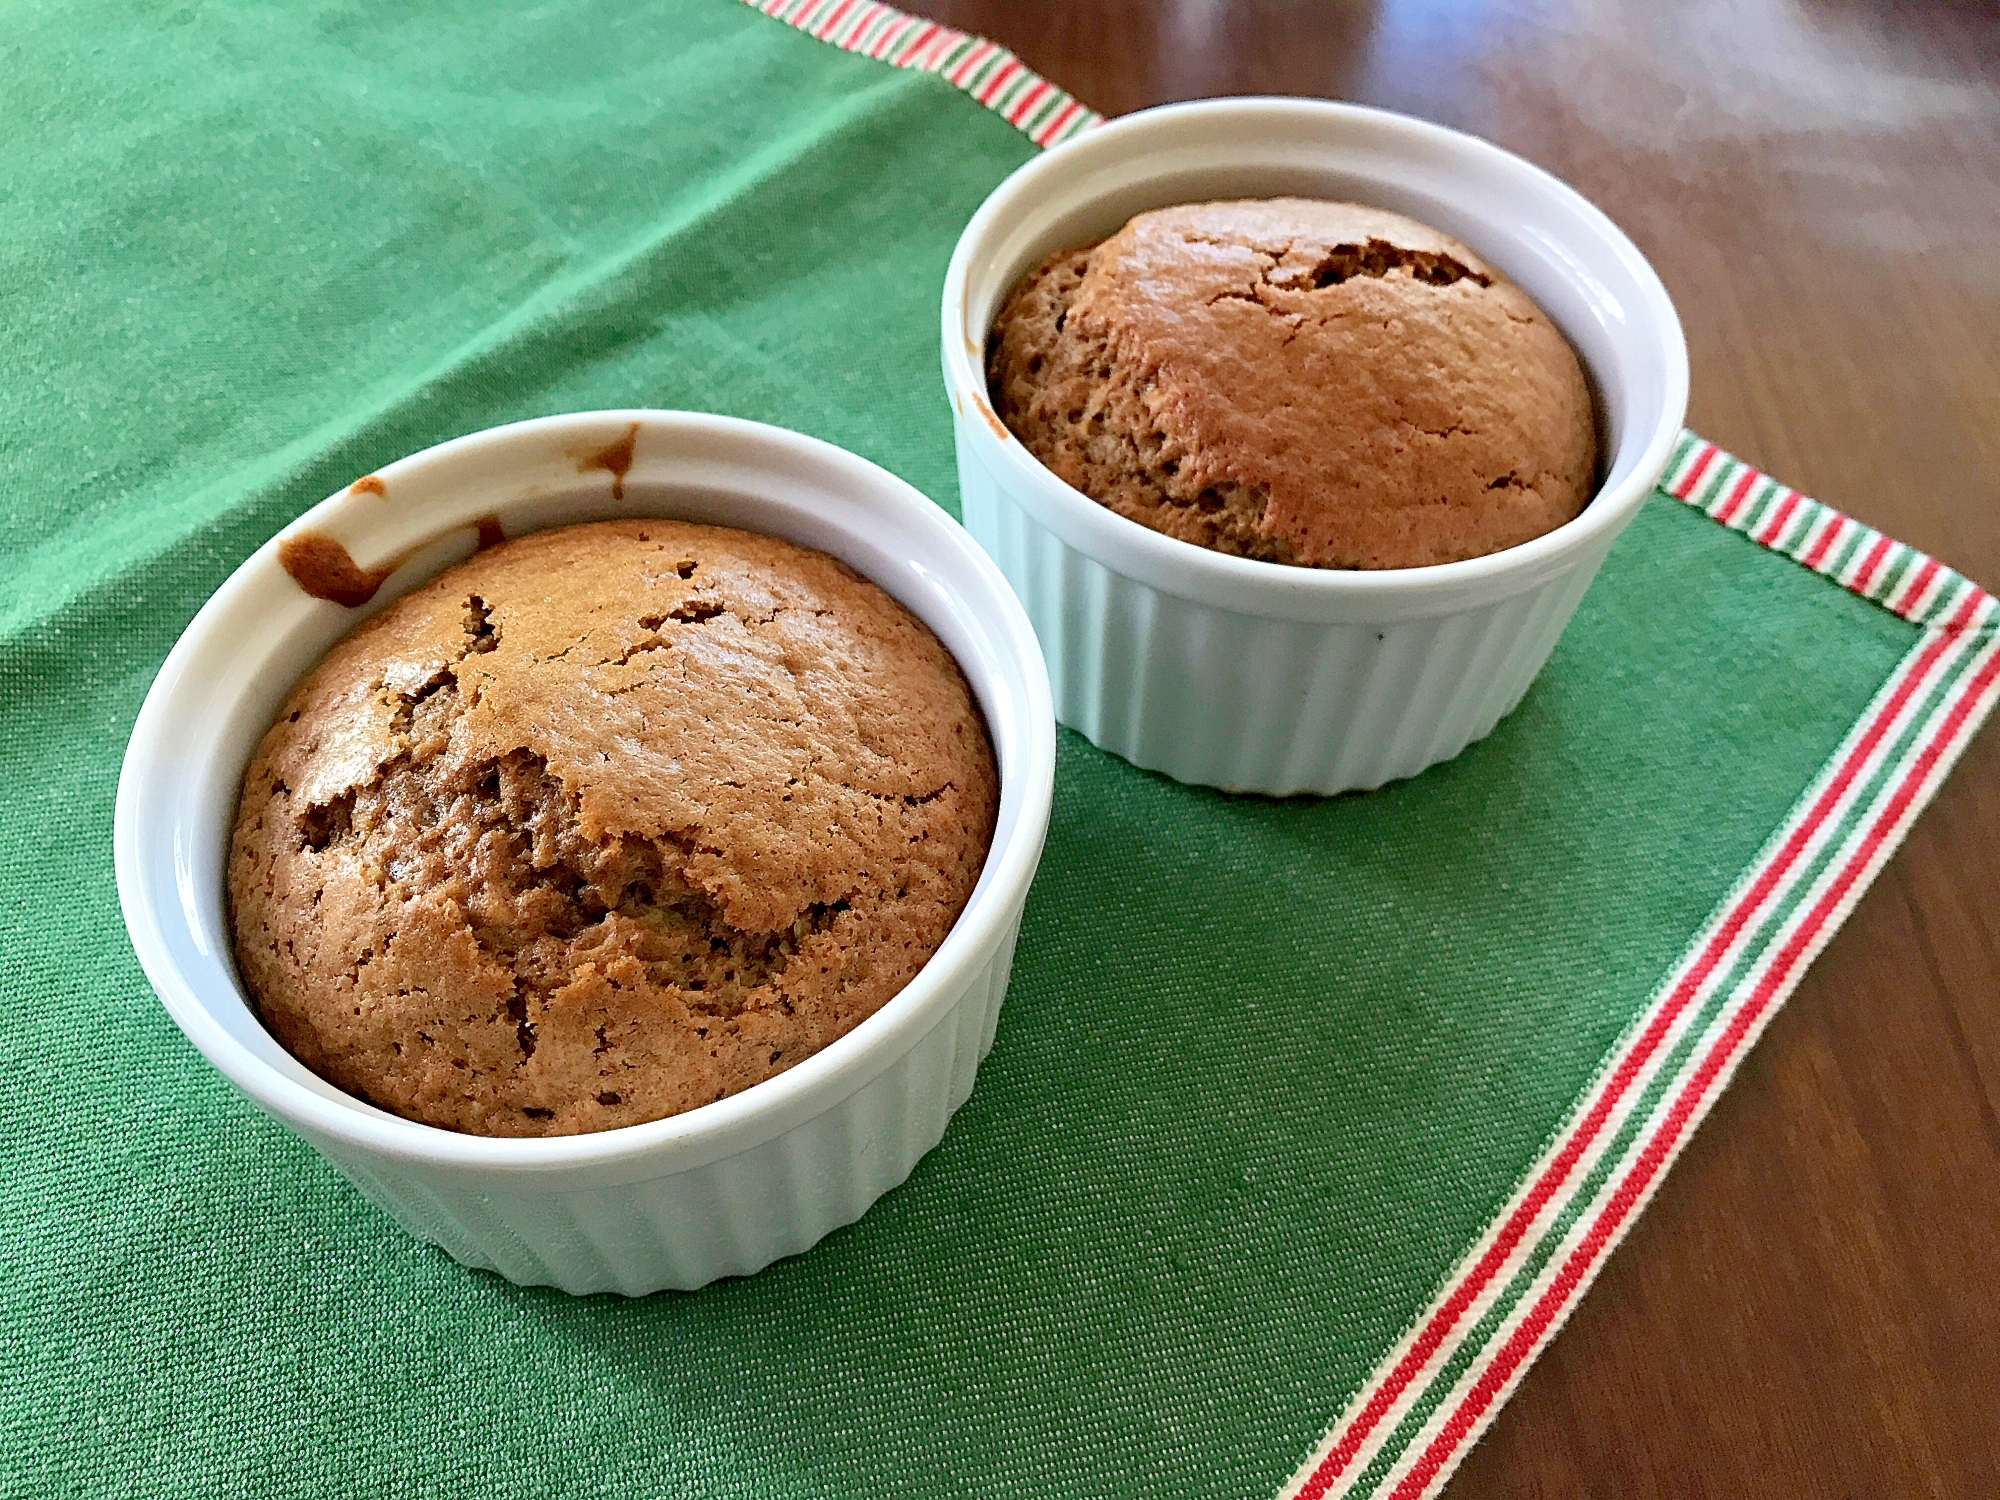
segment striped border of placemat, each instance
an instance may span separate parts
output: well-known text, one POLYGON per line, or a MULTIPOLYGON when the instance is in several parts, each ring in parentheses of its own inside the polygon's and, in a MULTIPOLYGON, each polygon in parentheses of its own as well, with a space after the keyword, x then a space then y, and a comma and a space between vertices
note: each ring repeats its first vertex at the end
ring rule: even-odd
MULTIPOLYGON (((1781 484, 1714 446, 1685 431, 1659 487, 1718 521, 1922 627, 1941 625, 1955 617, 1968 594, 1983 592, 1959 574, 1911 548, 1781 484)), ((1982 628, 1994 623, 1994 602, 1983 596, 1965 628, 1982 628)))
MULTIPOLYGON (((1865 891, 2000 698, 2000 602, 1959 574, 1684 432, 1658 485, 1662 492, 1919 627, 1919 637, 1751 866, 1745 870, 1619 1042, 1515 1191, 1281 1491, 1280 1500, 1421 1500, 1438 1492, 1584 1294, 1765 1026, 1865 891)), ((844 49, 941 74, 1047 147, 1100 121, 996 45, 873 3, 838 0, 745 0, 759 9, 844 49)))
POLYGON ((1100 122, 1102 117, 1027 68, 1015 54, 985 39, 866 0, 744 0, 762 12, 834 46, 904 68, 937 74, 1016 126, 1040 147, 1052 146, 1100 122))

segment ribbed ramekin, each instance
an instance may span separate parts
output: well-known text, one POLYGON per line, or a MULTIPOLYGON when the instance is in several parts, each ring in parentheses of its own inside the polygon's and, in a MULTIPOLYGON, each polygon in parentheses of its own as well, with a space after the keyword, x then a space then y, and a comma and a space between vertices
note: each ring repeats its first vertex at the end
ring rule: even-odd
POLYGON ((290 529, 340 541, 363 572, 402 558, 367 606, 351 609, 307 596, 284 570, 276 538, 241 566, 195 617, 163 665, 134 726, 118 789, 113 846, 121 903, 136 954, 168 1011, 195 1046, 251 1099, 306 1139, 397 1222, 469 1265, 576 1293, 692 1288, 804 1250, 906 1177, 971 1091, 976 1066, 992 1042, 1023 906, 1046 836, 1053 782, 1054 727, 1045 669, 1028 620, 993 564, 942 511, 901 480, 841 449, 775 427, 708 415, 640 410, 549 417, 471 435, 401 460, 317 505, 290 529), (311 1074, 272 1039, 247 1002, 233 967, 224 895, 225 862, 244 766, 292 683, 359 619, 469 553, 495 520, 509 536, 575 521, 635 515, 667 516, 755 529, 831 553, 871 578, 922 618, 957 658, 985 715, 999 764, 1002 797, 991 852, 971 898, 945 943, 905 989, 847 1036, 772 1080, 677 1117, 591 1135, 496 1140, 407 1121, 357 1101, 311 1074))
POLYGON ((964 230, 946 274, 942 313, 943 371, 954 417, 964 522, 1020 594, 1047 656, 1058 719, 1133 763, 1188 782, 1272 794, 1360 790, 1420 772, 1485 736, 1528 690, 1608 552, 1660 475, 1685 415, 1688 364, 1680 321, 1653 268, 1608 218, 1559 180, 1489 143, 1397 114, 1313 100, 1240 98, 1168 106, 1133 114, 1075 138, 1021 167, 991 194, 964 230), (1565 332, 1582 357, 1600 405, 1605 480, 1582 515, 1542 537, 1488 557, 1400 571, 1302 569, 1224 555, 1159 534, 1096 504, 1055 477, 1006 431, 989 401, 983 361, 990 325, 1010 288, 1047 254, 1106 236, 1136 212, 1184 202, 1286 194, 1361 201, 1409 215, 1462 239, 1524 288, 1565 332))

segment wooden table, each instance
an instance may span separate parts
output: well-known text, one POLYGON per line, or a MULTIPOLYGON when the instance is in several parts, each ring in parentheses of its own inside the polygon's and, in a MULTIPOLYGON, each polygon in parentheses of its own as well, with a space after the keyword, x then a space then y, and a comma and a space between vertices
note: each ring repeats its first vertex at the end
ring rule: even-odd
MULTIPOLYGON (((1627 0, 1319 0, 961 0, 912 8, 1009 45, 1031 65, 1106 114, 1213 93, 1281 93, 1359 99, 1488 136, 1556 172, 1608 210, 1657 266, 1685 319, 1694 375, 1689 425, 1740 456, 1993 587, 2000 584, 2000 8, 1964 0, 1627 0)), ((1588 1298, 1451 1484, 1455 1496, 2000 1496, 2000 733, 1986 732, 1784 1009, 1588 1298)))

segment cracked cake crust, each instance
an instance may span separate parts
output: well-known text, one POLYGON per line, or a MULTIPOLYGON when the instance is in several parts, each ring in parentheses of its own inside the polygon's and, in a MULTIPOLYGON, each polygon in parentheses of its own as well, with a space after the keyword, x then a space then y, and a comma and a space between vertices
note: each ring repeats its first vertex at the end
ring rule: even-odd
POLYGON ((1358 570, 1422 566, 1484 555, 1541 535, 1580 513, 1594 489, 1597 456, 1593 412, 1581 365, 1563 336, 1526 295, 1462 244, 1413 220, 1360 205, 1285 198, 1192 204, 1138 215, 1105 242, 1052 255, 1009 294, 988 341, 988 380, 996 411, 1011 431, 1059 478, 1125 517, 1212 550, 1283 563, 1358 570))
POLYGON ((795 1064, 851 1029, 908 983, 944 939, 975 885, 994 830, 999 781, 983 722, 958 667, 930 631, 878 588, 832 558, 760 534, 664 521, 589 524, 533 534, 477 555, 403 598, 342 640, 295 689, 247 769, 227 876, 238 967, 268 1028, 304 1064, 336 1086, 411 1120, 489 1135, 563 1134, 641 1123, 725 1097, 795 1064))

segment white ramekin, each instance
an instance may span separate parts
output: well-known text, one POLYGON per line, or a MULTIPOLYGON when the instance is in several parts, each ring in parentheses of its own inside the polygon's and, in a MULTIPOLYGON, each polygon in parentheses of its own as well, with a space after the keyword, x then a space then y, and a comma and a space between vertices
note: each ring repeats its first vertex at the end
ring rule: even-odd
POLYGON ((894 475, 828 444, 760 424, 708 415, 637 410, 549 417, 479 433, 412 455, 318 505, 293 525, 341 540, 363 569, 405 556, 368 608, 353 610, 307 597, 280 566, 276 539, 245 561, 196 616, 164 663, 135 723, 118 790, 113 847, 121 902, 135 952, 167 1009, 194 1045, 252 1100, 303 1136, 396 1221, 465 1262, 522 1283, 637 1294, 752 1272, 857 1218, 938 1142, 993 1037, 1024 901, 1042 849, 1051 804, 1055 734, 1046 674, 1029 622, 992 563, 942 511, 894 475), (998 825, 986 866, 956 927, 911 984, 853 1032, 778 1077, 675 1118, 593 1134, 549 1139, 489 1139, 416 1124, 358 1102, 309 1073, 270 1038, 246 1001, 234 971, 224 901, 225 856, 245 764, 289 688, 357 620, 473 550, 480 521, 495 517, 509 535, 581 520, 652 514, 745 527, 830 552, 874 580, 930 625, 961 665, 988 722, 1002 778, 998 825))
POLYGON ((1021 595, 1048 659, 1058 719, 1133 763, 1191 783, 1277 794, 1368 789, 1447 759, 1487 734, 1526 692, 1610 548, 1661 474, 1684 417, 1687 388, 1685 339, 1671 301, 1650 265, 1608 218, 1559 180, 1493 145, 1419 120, 1361 107, 1301 99, 1237 98, 1167 106, 1121 118, 1053 149, 1017 170, 989 196, 961 236, 944 281, 942 365, 954 416, 964 521, 1021 595), (1581 516, 1544 536, 1486 558, 1380 573, 1297 568, 1224 555, 1156 533, 1093 502, 1055 477, 1003 428, 988 399, 983 358, 991 321, 1016 280, 1048 253, 1101 238, 1139 211, 1192 201, 1291 194, 1356 200, 1398 211, 1456 235, 1527 290, 1576 345, 1598 393, 1605 437, 1605 482, 1581 516))

